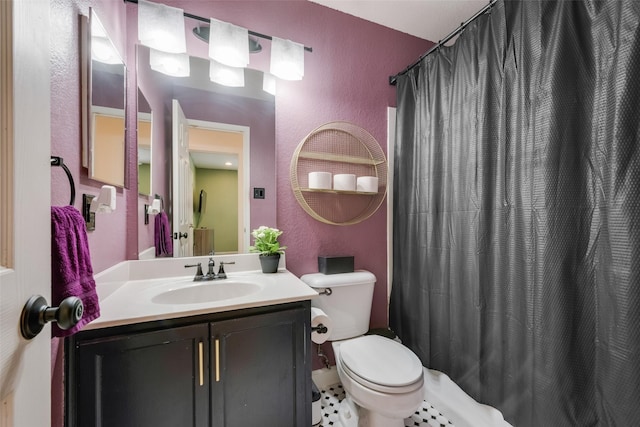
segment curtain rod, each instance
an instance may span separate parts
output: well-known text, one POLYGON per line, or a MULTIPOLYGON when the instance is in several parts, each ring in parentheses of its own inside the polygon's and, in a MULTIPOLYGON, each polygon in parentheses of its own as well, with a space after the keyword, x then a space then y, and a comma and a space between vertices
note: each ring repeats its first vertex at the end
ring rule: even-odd
MULTIPOLYGON (((201 17, 197 15, 192 14, 183 11, 183 15, 188 18, 211 24, 211 20, 208 18, 201 17)), ((267 35, 250 30, 248 30, 248 33, 253 36, 258 37, 263 39, 272 40, 274 37, 267 35)), ((125 3, 129 2, 130 3, 138 4, 138 0, 124 0, 125 3)), ((313 51, 312 47, 303 46, 305 51, 311 52, 313 51)))
POLYGON ((460 26, 450 33, 443 39, 425 53, 420 56, 416 61, 397 74, 389 77, 389 85, 396 85, 397 79, 400 76, 405 74, 418 65, 426 57, 437 50, 455 36, 464 30, 470 23, 490 10, 497 1, 498 0, 490 0, 489 4, 488 4, 466 21, 460 24, 460 26))

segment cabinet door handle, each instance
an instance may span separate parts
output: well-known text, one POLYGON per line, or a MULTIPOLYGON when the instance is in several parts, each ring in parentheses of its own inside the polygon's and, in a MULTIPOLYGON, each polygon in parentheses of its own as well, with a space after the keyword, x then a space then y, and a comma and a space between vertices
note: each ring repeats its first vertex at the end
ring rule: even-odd
POLYGON ((204 385, 204 381, 203 362, 203 343, 202 341, 198 343, 199 359, 199 385, 202 386, 204 385))
POLYGON ((215 381, 218 382, 220 381, 219 350, 219 340, 215 338, 215 381))

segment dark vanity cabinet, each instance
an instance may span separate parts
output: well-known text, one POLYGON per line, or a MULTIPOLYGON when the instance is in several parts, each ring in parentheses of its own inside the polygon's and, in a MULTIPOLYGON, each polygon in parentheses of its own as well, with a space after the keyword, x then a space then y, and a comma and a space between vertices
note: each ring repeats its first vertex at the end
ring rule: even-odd
MULTIPOLYGON (((207 426, 209 389, 205 381, 199 382, 199 370, 209 368, 203 361, 208 355, 208 324, 200 324, 154 331, 118 335, 104 338, 77 340, 75 365, 77 372, 75 388, 76 392, 75 426, 207 426)), ((203 379, 208 376, 203 372, 203 379)))
POLYGON ((213 314, 186 319, 177 319, 82 332, 67 340, 67 411, 66 426, 71 427, 111 426, 124 427, 185 427, 189 426, 238 427, 260 426, 291 427, 311 426, 310 305, 308 301, 263 308, 213 314))

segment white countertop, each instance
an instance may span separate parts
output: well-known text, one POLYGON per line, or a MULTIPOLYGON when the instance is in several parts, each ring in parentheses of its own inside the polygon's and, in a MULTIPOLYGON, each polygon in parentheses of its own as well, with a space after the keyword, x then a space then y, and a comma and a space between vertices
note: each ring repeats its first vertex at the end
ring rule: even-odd
POLYGON ((203 270, 206 274, 208 257, 144 260, 146 261, 127 261, 95 275, 98 294, 100 298, 100 317, 83 328, 87 330, 144 322, 274 305, 311 299, 319 295, 284 267, 284 258, 277 273, 265 274, 260 271, 257 254, 232 255, 214 256, 216 273, 220 261, 229 262, 234 261, 235 265, 224 265, 228 278, 219 280, 194 282, 195 269, 185 270, 184 265, 201 262, 203 270), (215 286, 224 282, 230 287, 239 282, 255 284, 258 290, 248 295, 215 301, 209 301, 181 304, 172 304, 152 302, 157 295, 183 287, 198 285, 203 286, 215 286))

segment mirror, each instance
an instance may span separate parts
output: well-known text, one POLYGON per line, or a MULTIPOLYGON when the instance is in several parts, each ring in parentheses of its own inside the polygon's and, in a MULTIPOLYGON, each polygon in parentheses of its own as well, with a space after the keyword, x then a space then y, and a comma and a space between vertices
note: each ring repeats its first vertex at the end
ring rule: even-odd
POLYGON ((142 91, 138 88, 137 102, 138 106, 137 115, 137 132, 138 172, 138 194, 145 196, 151 196, 152 192, 152 179, 151 181, 152 171, 152 110, 147 100, 142 91))
POLYGON ((83 63, 87 64, 86 76, 83 76, 83 88, 86 92, 82 99, 86 104, 83 108, 87 115, 83 120, 84 128, 83 143, 83 166, 88 167, 89 178, 105 183, 124 188, 125 180, 125 157, 126 153, 125 134, 125 65, 94 10, 92 9, 88 25, 89 29, 85 33, 88 40, 87 49, 82 49, 88 59, 83 63))
MULTIPOLYGON (((212 248, 218 254, 227 253, 248 252, 250 230, 261 225, 275 225, 276 214, 275 153, 275 98, 262 90, 262 71, 245 69, 245 88, 231 88, 212 83, 209 79, 209 60, 196 57, 190 57, 191 77, 172 77, 151 70, 149 66, 149 50, 143 46, 138 46, 138 82, 150 99, 163 101, 151 106, 152 111, 163 111, 164 135, 154 135, 151 148, 171 151, 170 147, 159 148, 159 144, 171 144, 171 106, 174 99, 178 101, 187 119, 189 129, 191 169, 193 181, 192 194, 193 206, 189 207, 190 222, 193 226, 193 254, 208 254, 212 248), (263 194, 265 198, 254 198, 254 188, 263 194)), ((170 182, 166 168, 154 168, 152 182, 170 182)), ((154 193, 162 193, 166 206, 172 206, 171 189, 154 189, 154 193)), ((172 165, 171 159, 164 164, 172 165)))

